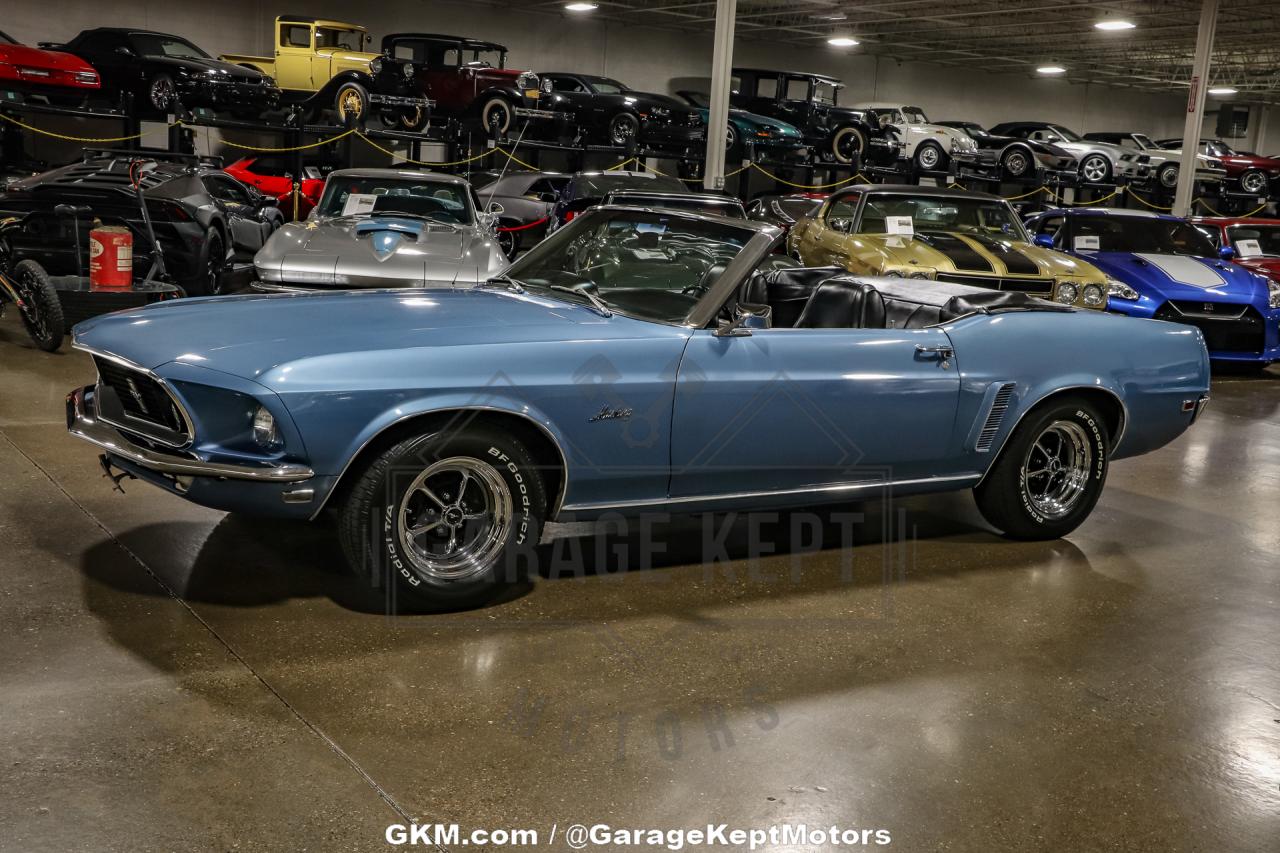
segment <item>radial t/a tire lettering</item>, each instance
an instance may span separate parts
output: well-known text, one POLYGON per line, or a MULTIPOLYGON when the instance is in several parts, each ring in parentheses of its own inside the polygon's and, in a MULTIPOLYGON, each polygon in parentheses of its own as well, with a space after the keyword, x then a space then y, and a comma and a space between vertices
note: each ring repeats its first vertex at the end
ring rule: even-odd
POLYGON ((1009 538, 1028 540, 1054 539, 1069 534, 1086 519, 1095 506, 1105 483, 1111 449, 1106 422, 1096 405, 1083 398, 1072 396, 1050 401, 1027 414, 1006 443, 998 459, 975 490, 976 502, 985 519, 1009 538))
POLYGON ((448 428, 402 440, 378 455, 360 475, 339 505, 339 537, 351 568, 377 583, 394 589, 395 610, 462 610, 487 603, 511 585, 521 582, 536 563, 535 553, 548 505, 544 483, 531 455, 519 441, 492 426, 477 423, 454 430, 448 428))

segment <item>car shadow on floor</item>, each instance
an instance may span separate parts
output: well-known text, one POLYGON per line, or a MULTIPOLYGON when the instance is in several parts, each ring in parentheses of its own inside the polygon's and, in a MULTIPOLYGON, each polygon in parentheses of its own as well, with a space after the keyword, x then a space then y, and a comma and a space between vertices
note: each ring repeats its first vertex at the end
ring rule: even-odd
MULTIPOLYGON (((1015 570, 1046 560, 1088 563, 1070 542, 1009 543, 965 516, 965 500, 936 495, 884 507, 857 505, 785 512, 670 516, 640 524, 609 522, 550 525, 538 552, 538 570, 482 610, 520 619, 525 610, 508 611, 504 606, 529 596, 536 586, 546 586, 542 607, 565 608, 568 618, 609 619, 611 609, 633 615, 640 609, 681 614, 731 598, 739 600, 885 587, 904 582, 924 582, 970 570, 1015 570), (557 594, 581 585, 603 592, 602 609, 584 611, 579 605, 556 605, 557 594)), ((98 585, 133 595, 163 596, 169 590, 188 603, 235 607, 265 607, 299 599, 324 598, 353 613, 386 615, 391 609, 385 585, 351 571, 344 562, 335 532, 325 525, 227 515, 212 528, 184 521, 143 525, 91 546, 80 558, 87 591, 98 585), (137 560, 119 560, 121 546, 137 560)))

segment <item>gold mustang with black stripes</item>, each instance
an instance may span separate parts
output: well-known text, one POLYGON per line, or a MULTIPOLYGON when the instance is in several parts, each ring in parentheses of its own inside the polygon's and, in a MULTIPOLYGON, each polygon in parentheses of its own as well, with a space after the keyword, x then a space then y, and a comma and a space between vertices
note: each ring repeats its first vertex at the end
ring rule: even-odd
POLYGON ((807 266, 838 265, 856 274, 893 276, 954 282, 1002 290, 1023 292, 1082 308, 1105 309, 1109 288, 1105 273, 1088 263, 1031 242, 1010 203, 996 196, 965 190, 915 186, 861 185, 835 192, 812 217, 795 224, 787 237, 789 251, 807 266))

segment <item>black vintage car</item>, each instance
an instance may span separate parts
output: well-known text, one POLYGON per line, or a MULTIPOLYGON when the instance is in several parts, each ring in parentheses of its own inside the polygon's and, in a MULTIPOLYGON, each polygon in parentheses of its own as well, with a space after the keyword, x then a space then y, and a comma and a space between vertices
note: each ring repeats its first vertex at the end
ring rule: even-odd
POLYGON ((553 231, 569 222, 580 213, 603 202, 604 198, 611 193, 619 191, 633 191, 670 194, 686 194, 691 192, 679 178, 643 171, 609 170, 611 171, 580 172, 573 174, 560 191, 558 198, 550 214, 549 231, 553 231))
POLYGON ((0 201, 0 219, 12 219, 2 234, 14 264, 26 259, 36 260, 51 275, 83 274, 89 267, 88 235, 95 222, 126 227, 132 232, 134 277, 145 277, 154 262, 154 253, 135 187, 140 187, 168 275, 190 295, 216 294, 222 289, 229 267, 236 262, 248 263, 283 219, 274 199, 244 185, 205 159, 154 151, 112 151, 87 149, 81 161, 11 184, 0 201))
POLYGON ((745 68, 734 68, 732 74, 731 105, 755 113, 773 117, 798 127, 819 159, 846 164, 857 162, 885 165, 896 164, 901 146, 894 131, 869 120, 863 111, 837 106, 838 91, 843 85, 839 79, 809 73, 745 68))
POLYGON ((168 115, 179 104, 188 109, 199 107, 228 111, 239 117, 254 118, 277 106, 280 100, 280 90, 272 79, 258 70, 215 59, 193 43, 179 36, 144 30, 102 27, 82 31, 65 45, 42 43, 43 47, 72 53, 90 63, 100 75, 104 94, 117 102, 125 94, 132 95, 136 109, 145 114, 168 115))
POLYGON ((686 149, 705 141, 705 125, 699 111, 671 97, 636 91, 617 81, 604 77, 573 73, 551 72, 539 75, 544 83, 549 82, 550 94, 543 98, 541 107, 569 115, 591 140, 624 147, 636 143, 652 147, 686 149))
POLYGON ((1075 172, 1077 158, 1070 152, 1054 144, 1037 140, 995 134, 976 122, 951 120, 933 123, 962 130, 978 144, 978 163, 991 169, 998 168, 1002 176, 1012 179, 1031 177, 1043 170, 1054 172, 1075 172))

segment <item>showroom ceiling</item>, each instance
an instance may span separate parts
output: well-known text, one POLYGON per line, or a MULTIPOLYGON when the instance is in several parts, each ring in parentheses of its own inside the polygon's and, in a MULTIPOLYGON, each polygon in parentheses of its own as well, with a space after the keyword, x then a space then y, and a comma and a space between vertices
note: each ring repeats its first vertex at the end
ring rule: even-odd
MULTIPOLYGON (((852 37, 860 43, 849 50, 893 57, 1035 75, 1037 67, 1049 64, 1066 67, 1066 79, 1166 91, 1173 86, 1188 85, 1201 5, 1200 0, 1128 0, 1102 4, 1080 0, 1027 0, 1018 4, 1000 0, 869 0, 855 3, 830 0, 738 0, 738 38, 769 39, 800 46, 823 46, 830 37, 852 37), (1105 18, 1133 22, 1134 29, 1104 32, 1094 25, 1105 18)), ((1210 85, 1239 89, 1238 100, 1280 101, 1280 5, 1273 0, 1222 0, 1210 85)), ((600 5, 592 14, 619 21, 650 24, 691 31, 710 31, 714 26, 715 0, 592 0, 600 5)))

